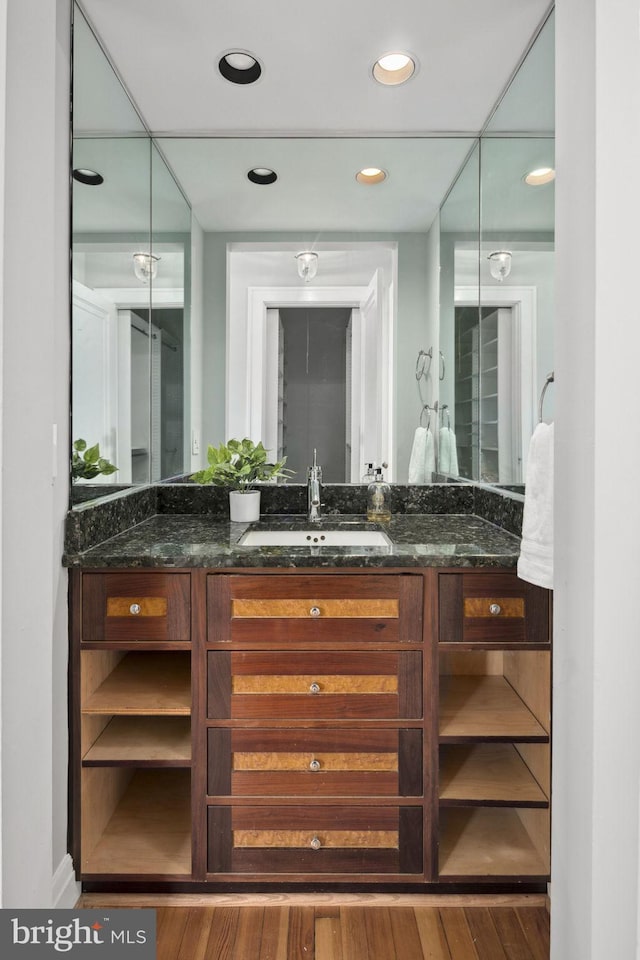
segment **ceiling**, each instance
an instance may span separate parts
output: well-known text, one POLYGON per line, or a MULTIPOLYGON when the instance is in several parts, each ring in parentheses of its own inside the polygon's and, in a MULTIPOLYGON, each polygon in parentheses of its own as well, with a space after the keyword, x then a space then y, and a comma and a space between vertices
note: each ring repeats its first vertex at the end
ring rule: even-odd
MULTIPOLYGON (((314 9, 291 4, 238 0, 212 4, 211 0, 81 0, 80 4, 168 162, 205 231, 303 233, 312 241, 332 232, 389 233, 427 231, 473 142, 467 134, 480 131, 549 7, 549 0, 396 0, 391 11, 379 0, 328 0, 314 9), (374 58, 393 49, 405 49, 416 57, 420 68, 409 82, 399 87, 382 87, 370 77, 374 58), (241 48, 257 55, 265 68, 258 83, 242 87, 225 81, 215 67, 222 52, 241 48), (388 170, 388 180, 376 186, 361 186, 354 174, 365 165, 388 170), (248 182, 246 172, 255 166, 276 169, 278 182, 265 188, 248 182)), ((145 130, 81 18, 77 18, 74 48, 74 165, 100 170, 106 178, 102 187, 74 191, 74 230, 143 229, 148 217, 148 142, 137 139, 145 130)), ((549 133, 553 128, 553 31, 545 29, 493 119, 492 129, 549 133)), ((161 228, 160 212, 183 219, 174 185, 154 178, 154 227, 161 228)), ((535 202, 527 190, 513 198, 517 209, 535 202)), ((498 190, 507 181, 497 177, 498 190)))
POLYGON ((327 0, 313 5, 255 0, 230 0, 214 3, 209 0, 82 0, 81 4, 105 46, 152 132, 195 133, 299 132, 328 133, 479 132, 549 6, 549 0, 353 0, 327 0), (420 68, 408 83, 394 87, 381 86, 371 78, 371 66, 380 55, 398 49, 415 55, 420 68), (251 51, 263 64, 263 74, 256 84, 240 86, 224 81, 215 67, 222 53, 236 49, 251 51))

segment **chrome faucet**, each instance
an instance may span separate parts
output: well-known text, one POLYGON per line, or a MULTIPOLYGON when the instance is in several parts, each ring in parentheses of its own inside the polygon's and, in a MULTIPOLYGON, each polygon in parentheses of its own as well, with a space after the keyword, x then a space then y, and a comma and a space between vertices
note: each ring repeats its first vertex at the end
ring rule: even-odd
POLYGON ((307 486, 308 492, 308 517, 309 521, 319 521, 321 518, 321 494, 322 468, 317 463, 317 455, 315 447, 313 453, 313 465, 309 467, 307 472, 308 482, 307 486))

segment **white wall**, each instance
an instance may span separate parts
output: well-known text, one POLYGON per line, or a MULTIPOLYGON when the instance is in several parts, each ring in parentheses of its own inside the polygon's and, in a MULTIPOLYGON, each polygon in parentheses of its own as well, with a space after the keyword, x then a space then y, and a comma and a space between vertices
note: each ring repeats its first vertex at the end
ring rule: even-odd
POLYGON ((2 368, 2 612, 1 627, 2 717, 0 762, 2 766, 2 906, 30 907, 71 904, 75 897, 66 850, 67 791, 66 688, 67 637, 66 622, 66 574, 61 567, 63 523, 68 493, 68 150, 69 0, 8 0, 5 149, 2 368), (59 430, 57 451, 52 442, 54 422, 59 430), (36 243, 37 257, 24 256, 36 243))
MULTIPOLYGON (((3 703, 2 692, 3 681, 2 658, 3 623, 2 612, 3 591, 4 585, 2 552, 0 549, 0 864, 2 860, 2 842, 4 817, 2 755, 2 707, 3 703)), ((6 76, 4 70, 0 70, 0 223, 4 223, 5 165, 4 159, 5 141, 6 76)), ((0 64, 6 63, 7 29, 7 0, 0 0, 0 64)), ((0 229, 0 291, 4 285, 4 231, 0 229)), ((0 345, 4 340, 4 300, 0 296, 0 345)), ((2 487, 3 450, 2 435, 0 430, 0 504, 2 500, 2 487)), ((0 365, 0 419, 2 415, 3 379, 3 371, 0 365)), ((3 877, 0 869, 0 904, 3 904, 3 877)), ((2 512, 0 508, 0 545, 2 541, 2 512)))
POLYGON ((640 652, 637 597, 640 580, 640 516, 638 418, 640 407, 640 317, 622 278, 638 273, 638 213, 640 209, 640 12, 639 0, 559 0, 557 7, 557 146, 556 477, 556 558, 554 686, 554 797, 552 885, 552 960, 631 960, 639 956, 637 937, 638 876, 638 780, 640 773, 640 652))

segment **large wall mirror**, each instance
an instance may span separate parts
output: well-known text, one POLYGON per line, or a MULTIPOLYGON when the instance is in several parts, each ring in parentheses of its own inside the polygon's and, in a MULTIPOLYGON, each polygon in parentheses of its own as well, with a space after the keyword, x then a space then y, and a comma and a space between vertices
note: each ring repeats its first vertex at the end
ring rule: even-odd
MULTIPOLYGON (((528 446, 539 412, 539 400, 547 376, 553 369, 554 197, 554 14, 548 19, 463 168, 440 212, 441 276, 440 346, 448 374, 440 386, 440 420, 455 432, 458 468, 444 470, 468 479, 520 489, 524 481, 528 446)), ((547 393, 543 413, 546 420, 553 419, 553 391, 547 393)))
POLYGON ((152 141, 81 12, 76 8, 74 15, 74 44, 72 226, 72 441, 76 450, 71 502, 78 502, 134 485, 183 474, 189 457, 190 389, 190 249, 191 215, 189 206, 156 145, 152 141))
POLYGON ((552 365, 551 318, 553 185, 544 194, 524 185, 521 177, 533 166, 552 165, 553 123, 545 106, 553 94, 553 40, 546 26, 480 140, 463 136, 367 138, 150 137, 81 14, 77 10, 74 43, 74 169, 102 175, 101 185, 73 180, 73 438, 100 445, 100 452, 118 471, 74 483, 74 499, 91 498, 126 486, 187 475, 202 466, 207 444, 247 435, 287 458, 301 483, 315 447, 327 482, 360 482, 366 462, 386 463, 388 480, 406 484, 415 429, 428 419, 435 434, 445 421, 457 435, 457 477, 507 484, 520 483, 539 381, 552 365), (490 253, 508 251, 512 272, 502 280, 492 278, 490 253), (490 325, 500 345, 492 387, 489 367, 490 325), (383 174, 359 183, 356 173, 374 166, 383 174), (311 253, 313 277, 306 273, 300 254, 311 253))

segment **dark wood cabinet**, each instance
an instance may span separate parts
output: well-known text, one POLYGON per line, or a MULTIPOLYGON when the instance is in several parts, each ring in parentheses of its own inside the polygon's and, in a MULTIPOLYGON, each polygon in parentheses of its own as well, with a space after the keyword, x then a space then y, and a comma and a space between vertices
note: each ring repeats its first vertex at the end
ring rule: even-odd
POLYGON ((404 807, 376 804, 346 805, 334 802, 327 804, 311 804, 303 806, 210 806, 208 812, 208 869, 211 874, 217 873, 347 875, 351 877, 378 875, 422 875, 422 807, 404 807))
POLYGON ((230 884, 345 884, 358 888, 457 889, 459 884, 515 883, 537 889, 549 876, 550 665, 549 594, 522 582, 510 570, 279 570, 221 571, 197 570, 75 570, 72 576, 72 802, 73 852, 79 876, 90 889, 143 889, 151 882, 163 889, 224 889, 230 884))
POLYGON ((377 877, 424 878, 424 804, 422 799, 424 726, 423 577, 408 574, 266 574, 209 576, 207 586, 207 767, 208 773, 207 876, 247 874, 272 877, 315 875, 368 882, 377 877))
POLYGON ((505 572, 440 573, 438 591, 440 613, 438 654, 439 676, 438 875, 441 881, 452 882, 469 879, 546 881, 550 872, 550 741, 551 729, 550 594, 505 572))
POLYGON ((449 572, 440 574, 438 587, 439 619, 439 640, 444 643, 521 644, 543 644, 549 642, 549 591, 500 572, 449 572))

